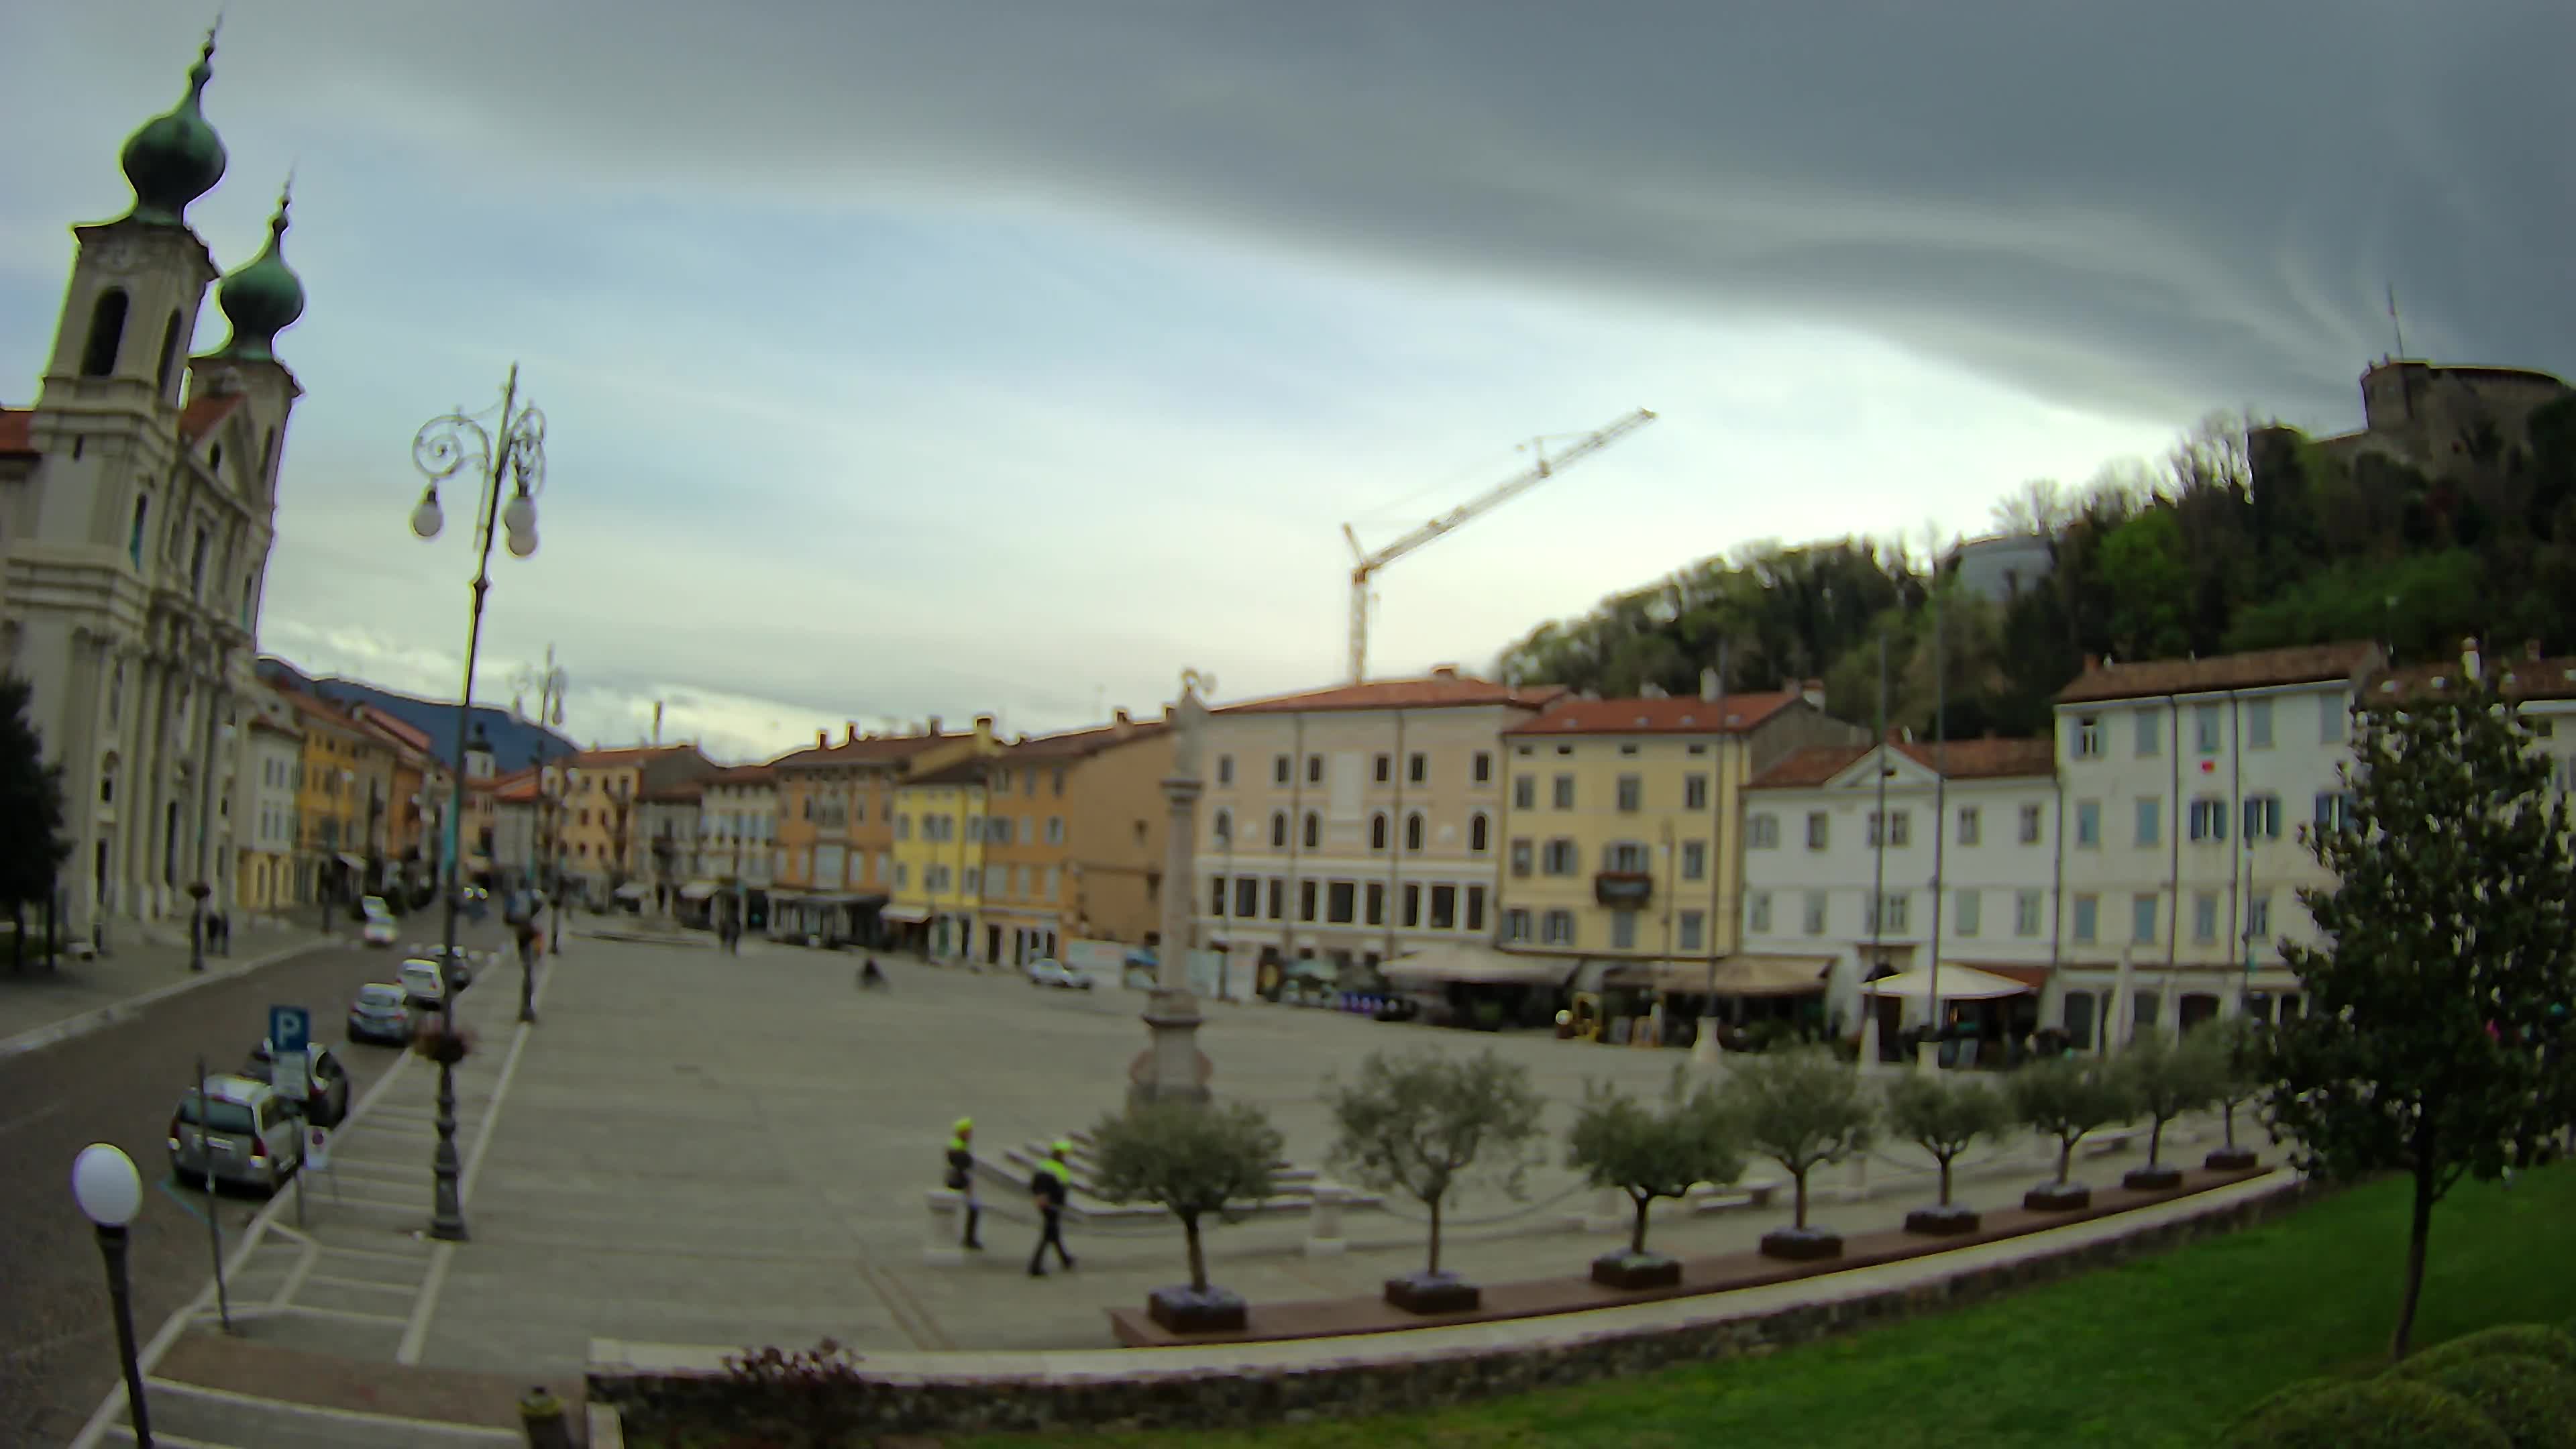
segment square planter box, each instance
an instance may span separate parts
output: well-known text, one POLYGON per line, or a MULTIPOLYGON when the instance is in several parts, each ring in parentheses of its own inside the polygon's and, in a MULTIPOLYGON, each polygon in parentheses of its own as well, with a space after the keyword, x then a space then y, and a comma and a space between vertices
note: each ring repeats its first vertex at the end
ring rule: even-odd
POLYGON ((1638 1255, 1616 1253, 1603 1255, 1592 1260, 1590 1275, 1594 1283, 1617 1290, 1630 1291, 1678 1287, 1683 1276, 1679 1260, 1653 1253, 1638 1255))
POLYGON ((2122 1184, 2124 1188, 2133 1191, 2169 1191, 2180 1187, 2183 1180, 2182 1170, 2169 1164, 2160 1164, 2155 1166, 2132 1169, 2124 1174, 2122 1184))
POLYGON ((2024 1209, 2036 1212, 2062 1212, 2082 1210, 2090 1206, 2091 1198, 2089 1186, 2070 1182, 2051 1182, 2039 1185, 2026 1192, 2023 1202, 2024 1209))
POLYGON ((1403 1311, 1420 1315, 1472 1312, 1482 1306, 1479 1286, 1448 1274, 1415 1273, 1385 1280, 1383 1292, 1384 1302, 1403 1311))
POLYGON ((1789 1261, 1802 1262, 1839 1258, 1843 1251, 1843 1243, 1839 1235, 1828 1230, 1812 1228, 1807 1229, 1783 1228, 1764 1234, 1760 1241, 1760 1253, 1765 1256, 1789 1261))
POLYGON ((2208 1154, 2204 1162, 2205 1169, 2215 1172, 2232 1172, 2249 1170, 2259 1165, 2259 1156, 2252 1148, 2240 1147, 2219 1147, 2208 1154))
POLYGON ((1149 1319, 1174 1334, 1197 1334, 1239 1332, 1247 1328, 1247 1307, 1240 1295, 1213 1285, 1205 1294, 1181 1285, 1156 1289, 1149 1296, 1149 1319))
POLYGON ((1910 1211, 1905 1220, 1905 1232, 1919 1235, 1952 1236, 1974 1234, 1981 1228, 1981 1218, 1977 1212, 1961 1205, 1954 1204, 1944 1207, 1929 1207, 1910 1211))

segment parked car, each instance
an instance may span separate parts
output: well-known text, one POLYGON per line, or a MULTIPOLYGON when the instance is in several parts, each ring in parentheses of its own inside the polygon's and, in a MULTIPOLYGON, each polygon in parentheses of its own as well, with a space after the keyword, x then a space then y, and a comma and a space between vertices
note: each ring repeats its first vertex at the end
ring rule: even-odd
POLYGON ((202 1091, 184 1091, 169 1127, 168 1144, 172 1174, 183 1183, 204 1184, 210 1171, 215 1181, 249 1185, 273 1192, 302 1165, 302 1121, 267 1083, 237 1075, 209 1075, 202 1080, 202 1091))
POLYGON ((1042 958, 1030 963, 1026 970, 1031 986, 1050 986, 1065 989, 1092 990, 1095 984, 1093 978, 1086 970, 1049 958, 1042 958))
POLYGON ((432 945, 425 948, 415 959, 435 962, 444 959, 448 966, 448 976, 459 992, 471 985, 475 975, 470 951, 461 946, 432 945))
MULTIPOLYGON (((286 1105, 315 1126, 335 1126, 346 1116, 351 1089, 351 1077, 339 1059, 321 1042, 307 1042, 307 1095, 303 1104, 288 1101, 286 1105)), ((263 1037, 238 1075, 274 1086, 275 1059, 272 1040, 263 1037)))
POLYGON ((349 1009, 347 1035, 350 1040, 397 1045, 408 1044, 416 1024, 403 986, 391 983, 370 983, 361 986, 349 1009))
POLYGON ((435 959, 415 957, 404 961, 398 971, 398 980, 410 1007, 431 1012, 443 1011, 449 989, 448 980, 435 959))
POLYGON ((396 924, 390 919, 371 917, 361 923, 360 938, 365 945, 376 947, 389 947, 395 943, 398 932, 396 924))

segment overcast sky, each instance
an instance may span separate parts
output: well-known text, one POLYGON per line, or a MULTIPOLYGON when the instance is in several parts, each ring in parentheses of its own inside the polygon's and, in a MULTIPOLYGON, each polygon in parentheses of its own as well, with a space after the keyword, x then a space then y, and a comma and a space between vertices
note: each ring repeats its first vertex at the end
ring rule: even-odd
MULTIPOLYGON (((1662 421, 1384 574, 1373 668, 1482 663, 1531 626, 1750 539, 1983 527, 1992 500, 2032 476, 2078 480, 2217 408, 2247 408, 2327 432, 2358 425, 2357 373, 2393 346, 2385 292, 2394 284, 2414 353, 2576 371, 2574 8, 2560 0, 1923 0, 1549 4, 1517 0, 938 0, 934 3, 230 0, 207 103, 232 169, 190 217, 227 269, 249 258, 282 177, 298 168, 290 252, 311 304, 279 349, 307 388, 288 453, 262 642, 309 667, 452 694, 465 632, 465 534, 411 541, 411 433, 433 413, 492 404, 513 359, 552 428, 539 557, 497 561, 482 691, 557 645, 583 738, 633 739, 661 697, 670 731, 749 757, 842 722, 990 712, 1029 732, 1160 705, 1192 664, 1234 696, 1330 683, 1341 669, 1350 521, 1372 547, 1523 467, 1516 439, 1589 431, 1642 404, 1662 421)), ((117 145, 178 95, 212 5, 88 0, 13 7, 0 48, 0 133, 15 137, 0 205, 0 400, 30 402, 59 308, 73 224, 122 213, 117 145)), ((224 335, 210 295, 199 347, 224 335)))

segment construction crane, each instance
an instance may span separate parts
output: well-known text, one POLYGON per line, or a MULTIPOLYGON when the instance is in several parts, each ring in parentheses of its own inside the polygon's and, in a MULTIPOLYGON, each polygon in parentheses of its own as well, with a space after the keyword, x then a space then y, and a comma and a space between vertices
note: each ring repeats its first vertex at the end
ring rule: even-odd
POLYGON ((1542 440, 1532 445, 1537 455, 1533 466, 1445 514, 1432 519, 1373 552, 1365 550, 1351 524, 1342 525, 1356 562, 1352 568, 1348 642, 1349 681, 1354 684, 1365 681, 1370 590, 1373 576, 1388 565, 1554 476, 1560 470, 1656 420, 1655 412, 1641 408, 1597 431, 1582 437, 1553 459, 1546 457, 1542 440))

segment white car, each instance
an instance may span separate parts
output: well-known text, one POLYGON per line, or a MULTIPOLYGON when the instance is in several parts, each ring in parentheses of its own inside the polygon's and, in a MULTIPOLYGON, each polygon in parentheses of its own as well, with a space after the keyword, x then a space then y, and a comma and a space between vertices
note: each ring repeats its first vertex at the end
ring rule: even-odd
POLYGON ((448 991, 448 981, 435 960, 415 958, 403 962, 398 973, 398 983, 403 990, 408 1005, 420 1010, 435 1011, 443 1009, 448 991))
POLYGON ((1081 968, 1070 966, 1051 958, 1042 958, 1029 964, 1026 970, 1031 986, 1050 986, 1067 989, 1092 990, 1095 983, 1090 974, 1081 968))
POLYGON ((389 947, 395 943, 397 932, 395 922, 388 918, 370 917, 361 926, 361 939, 367 946, 389 947))

